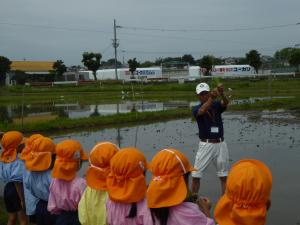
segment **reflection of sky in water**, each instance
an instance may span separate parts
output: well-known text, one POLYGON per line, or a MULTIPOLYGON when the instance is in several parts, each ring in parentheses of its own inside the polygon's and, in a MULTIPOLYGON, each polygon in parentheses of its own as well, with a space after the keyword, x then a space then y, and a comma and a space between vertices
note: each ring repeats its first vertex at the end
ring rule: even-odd
MULTIPOLYGON (((41 105, 36 104, 26 105, 24 107, 24 117, 29 116, 49 115, 53 114, 61 116, 66 116, 70 118, 82 118, 89 117, 95 115, 111 115, 119 113, 128 113, 134 111, 142 112, 153 111, 159 111, 171 109, 182 108, 187 108, 193 105, 197 104, 197 102, 181 101, 155 102, 151 101, 122 101, 124 102, 116 103, 90 104, 82 104, 78 102, 72 103, 57 103, 41 105)), ((21 106, 12 105, 8 105, 7 108, 8 116, 11 118, 21 118, 21 106)))
POLYGON ((285 99, 294 98, 294 96, 275 96, 273 97, 253 97, 245 99, 235 99, 231 100, 230 104, 234 105, 245 104, 253 104, 260 101, 264 101, 274 99, 285 99))
MULTIPOLYGON (((24 106, 24 118, 28 117, 32 118, 40 116, 47 116, 48 114, 50 120, 52 115, 57 115, 61 117, 76 118, 84 118, 92 116, 104 115, 111 115, 119 113, 126 113, 136 111, 140 112, 153 111, 158 111, 181 108, 189 108, 197 104, 198 104, 197 100, 191 101, 177 100, 179 101, 167 101, 163 102, 157 101, 124 101, 117 103, 88 104, 83 104, 79 102, 67 103, 59 102, 61 103, 52 103, 40 105, 38 104, 29 104, 24 106)), ((256 102, 261 101, 269 100, 269 97, 256 97, 258 98, 239 99, 231 100, 230 104, 234 105, 239 104, 252 104, 256 102)), ((9 118, 21 118, 21 105, 8 105, 6 109, 9 118)), ((278 98, 293 98, 293 96, 279 96, 275 97, 272 97, 273 99, 278 98)), ((47 120, 47 117, 43 118, 47 120)))
MULTIPOLYGON (((282 119, 279 115, 283 115, 288 118, 293 119, 292 115, 280 111, 276 112, 254 112, 246 116, 236 113, 224 113, 224 119, 225 137, 230 153, 231 164, 242 158, 255 158, 263 161, 269 166, 273 174, 272 206, 268 218, 268 225, 295 224, 300 221, 299 214, 299 205, 296 199, 300 199, 300 183, 298 180, 300 168, 300 153, 299 149, 300 141, 300 123, 295 121, 287 121, 282 119)), ((98 141, 110 141, 117 144, 120 142, 122 147, 131 146, 135 146, 144 152, 149 161, 157 151, 169 147, 177 148, 182 151, 190 160, 193 164, 198 143, 196 122, 189 119, 182 119, 173 121, 156 123, 148 125, 142 125, 134 127, 116 129, 116 128, 93 131, 86 131, 78 133, 73 133, 53 137, 56 143, 67 138, 71 138, 79 140, 88 152, 98 141)), ((215 169, 211 165, 207 170, 201 184, 201 195, 210 197, 215 204, 220 193, 220 185, 218 180, 215 175, 215 169)), ((80 176, 84 174, 87 164, 86 162, 80 172, 80 176)), ((151 178, 148 172, 148 180, 151 178)))

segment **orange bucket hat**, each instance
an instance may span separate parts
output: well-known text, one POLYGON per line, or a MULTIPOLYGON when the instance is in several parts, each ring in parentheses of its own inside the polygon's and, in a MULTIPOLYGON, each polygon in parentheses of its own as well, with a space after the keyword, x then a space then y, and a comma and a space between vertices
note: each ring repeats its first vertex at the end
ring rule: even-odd
POLYGON ((270 196, 272 185, 272 175, 267 166, 258 160, 246 159, 247 160, 242 160, 233 165, 228 177, 227 181, 225 194, 221 197, 216 206, 215 211, 215 218, 220 225, 264 225, 266 221, 267 205, 270 196))
POLYGON ((20 159, 24 161, 30 152, 31 150, 32 145, 35 140, 43 137, 42 135, 38 134, 34 134, 32 135, 28 138, 26 139, 25 143, 25 147, 22 151, 19 157, 20 159))
POLYGON ((28 171, 43 171, 48 170, 52 162, 52 155, 55 154, 55 145, 53 141, 49 138, 45 137, 40 137, 33 141, 31 145, 31 150, 27 156, 26 155, 25 165, 28 171))
POLYGON ((17 157, 17 149, 20 144, 22 144, 23 138, 24 138, 22 133, 18 131, 11 131, 4 133, 1 140, 1 144, 3 148, 3 150, 1 154, 0 160, 5 163, 9 163, 15 161, 17 157))
POLYGON ((152 173, 152 179, 149 185, 147 192, 147 200, 149 208, 155 208, 168 207, 180 204, 182 202, 183 202, 187 195, 187 186, 184 179, 183 175, 196 169, 192 167, 187 158, 180 151, 173 149, 163 149, 154 156, 150 164, 149 169, 152 173))
POLYGON ((86 154, 83 150, 82 146, 79 141, 73 140, 64 140, 56 145, 56 158, 52 173, 52 177, 60 179, 69 181, 75 178, 77 170, 79 169, 79 165, 80 161, 88 160, 88 158, 86 154))
POLYGON ((129 203, 138 202, 144 198, 146 193, 146 182, 144 173, 147 167, 147 163, 144 155, 137 149, 132 147, 130 147, 121 149, 112 159, 111 162, 111 171, 107 178, 107 184, 109 196, 113 201, 124 203, 129 203))
POLYGON ((90 151, 90 155, 89 159, 90 165, 86 173, 86 177, 87 185, 94 189, 101 190, 107 190, 106 179, 110 171, 110 161, 113 156, 119 151, 119 148, 114 144, 110 142, 101 142, 94 146, 94 148, 90 151))

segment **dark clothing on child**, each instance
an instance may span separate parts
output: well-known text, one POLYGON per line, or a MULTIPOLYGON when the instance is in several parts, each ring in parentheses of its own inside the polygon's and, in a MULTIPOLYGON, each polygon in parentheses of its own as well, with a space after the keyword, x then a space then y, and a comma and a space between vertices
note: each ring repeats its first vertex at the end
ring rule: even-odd
POLYGON ((36 224, 39 225, 55 225, 57 216, 55 215, 51 215, 47 209, 48 202, 47 201, 39 200, 39 201, 36 208, 36 224))
POLYGON ((78 216, 78 211, 61 211, 61 212, 57 217, 56 224, 54 225, 80 225, 79 219, 78 216))
POLYGON ((29 218, 29 223, 36 224, 36 215, 30 215, 28 216, 29 218))
POLYGON ((8 213, 14 213, 20 211, 22 208, 21 204, 21 200, 20 199, 14 183, 15 182, 10 182, 6 184, 4 188, 4 199, 5 207, 8 213))

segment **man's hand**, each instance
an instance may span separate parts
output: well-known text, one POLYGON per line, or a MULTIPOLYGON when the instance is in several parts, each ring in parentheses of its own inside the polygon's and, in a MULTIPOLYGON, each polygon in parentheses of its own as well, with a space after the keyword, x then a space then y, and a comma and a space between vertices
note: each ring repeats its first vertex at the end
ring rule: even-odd
POLYGON ((216 99, 219 95, 218 89, 216 88, 214 89, 210 92, 210 96, 212 99, 216 99))
POLYGON ((224 91, 224 86, 223 84, 219 84, 217 88, 216 88, 218 92, 221 97, 222 101, 221 102, 222 106, 225 107, 228 105, 229 101, 227 97, 225 96, 224 91))

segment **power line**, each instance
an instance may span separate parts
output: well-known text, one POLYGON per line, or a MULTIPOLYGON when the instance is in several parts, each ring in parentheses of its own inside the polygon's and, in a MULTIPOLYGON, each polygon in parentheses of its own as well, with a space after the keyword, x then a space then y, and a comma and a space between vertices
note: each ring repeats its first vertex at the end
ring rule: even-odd
MULTIPOLYGON (((211 39, 207 39, 195 37, 171 36, 166 36, 151 34, 141 34, 133 33, 119 32, 119 34, 123 35, 132 36, 136 36, 134 37, 141 36, 151 38, 162 38, 188 40, 202 41, 217 42, 227 42, 229 43, 242 45, 245 44, 258 44, 260 43, 255 43, 240 41, 225 40, 211 39)), ((108 31, 104 30, 90 29, 76 28, 64 27, 48 25, 28 24, 18 23, 14 23, 0 22, 0 25, 18 26, 25 27, 43 29, 49 29, 62 30, 80 32, 85 32, 102 33, 113 34, 113 32, 108 31)), ((210 30, 185 29, 175 29, 153 28, 130 27, 126 26, 118 26, 118 28, 135 30, 162 31, 173 31, 171 32, 180 31, 216 31, 237 31, 238 29, 210 30)), ((300 23, 296 23, 298 24, 289 24, 273 26, 268 26, 269 28, 274 27, 279 27, 292 26, 299 25, 300 23)), ((272 45, 279 45, 277 44, 268 43, 266 44, 262 43, 262 44, 271 46, 272 45)), ((252 29, 266 28, 267 26, 263 27, 255 28, 247 28, 249 29, 247 30, 252 29)), ((243 29, 246 30, 246 28, 243 29)))
MULTIPOLYGON (((121 50, 128 53, 135 53, 148 54, 152 55, 159 54, 173 54, 171 55, 178 54, 200 54, 198 53, 205 54, 211 54, 214 52, 216 55, 216 52, 216 51, 206 51, 201 50, 193 51, 149 51, 131 50, 121 50)), ((242 52, 246 52, 250 50, 248 49, 241 49, 237 50, 223 50, 217 51, 219 54, 220 53, 225 53, 242 52)), ((275 50, 272 48, 264 47, 266 48, 261 48, 258 50, 275 50)))
POLYGON ((26 27, 35 28, 46 29, 50 29, 63 30, 70 31, 87 32, 95 32, 112 34, 113 32, 102 30, 89 29, 77 28, 62 27, 49 25, 44 25, 30 24, 12 23, 8 23, 0 22, 1 25, 17 26, 26 27))
MULTIPOLYGON (((293 23, 277 25, 264 26, 252 27, 243 27, 239 28, 223 29, 188 29, 184 28, 180 29, 158 28, 145 27, 129 26, 120 26, 117 28, 120 28, 130 30, 156 31, 165 32, 223 32, 244 31, 262 30, 273 29, 283 28, 287 27, 296 26, 300 25, 300 22, 296 23, 293 23)), ((66 30, 70 31, 91 32, 96 32, 107 33, 111 34, 114 32, 104 30, 90 29, 76 28, 64 27, 48 25, 30 24, 18 23, 0 22, 0 24, 4 25, 15 26, 19 26, 35 28, 47 29, 51 29, 66 30)))
POLYGON ((234 44, 243 45, 248 44, 252 44, 256 45, 259 44, 272 46, 280 44, 278 43, 257 43, 251 42, 239 41, 220 39, 207 39, 195 37, 173 36, 175 35, 170 36, 160 35, 145 34, 141 34, 129 33, 119 32, 120 35, 134 36, 137 37, 141 36, 145 37, 154 38, 165 38, 169 39, 190 40, 200 41, 217 42, 226 42, 234 44))
POLYGON ((111 42, 101 53, 103 55, 111 46, 111 42))
POLYGON ((274 29, 283 28, 287 27, 296 26, 300 25, 300 23, 293 23, 289 24, 274 25, 266 26, 250 27, 246 27, 227 29, 184 29, 186 28, 181 29, 177 29, 159 28, 150 28, 144 27, 126 26, 122 26, 123 29, 134 30, 152 31, 171 32, 229 32, 246 31, 261 30, 274 29))
MULTIPOLYGON (((300 23, 292 23, 288 24, 276 25, 268 26, 252 27, 248 27, 228 29, 176 29, 154 28, 141 27, 123 26, 118 26, 117 28, 132 30, 156 31, 180 32, 223 32, 232 31, 261 30, 270 29, 281 28, 300 25, 300 23)), ((28 24, 20 23, 16 23, 0 22, 0 25, 17 26, 33 28, 44 29, 51 29, 71 31, 82 32, 89 32, 102 33, 113 34, 114 32, 104 30, 90 29, 76 28, 55 26, 49 25, 28 24)), ((200 41, 226 42, 229 42, 235 44, 260 44, 258 43, 253 43, 240 41, 224 40, 210 39, 206 39, 195 37, 189 37, 169 35, 169 36, 162 35, 148 34, 133 33, 119 32, 120 35, 139 36, 154 38, 182 39, 200 41)), ((132 51, 125 51, 127 52, 131 52, 149 54, 176 54, 176 52, 154 52, 132 51)), ((260 43, 266 46, 279 45, 281 44, 272 44, 268 43, 266 44, 260 43)), ((109 47, 109 46, 102 52, 104 53, 109 47)), ((234 52, 232 51, 226 51, 229 52, 234 52)), ((225 50, 221 52, 226 52, 225 50)), ((187 51, 183 52, 186 53, 187 51)))

